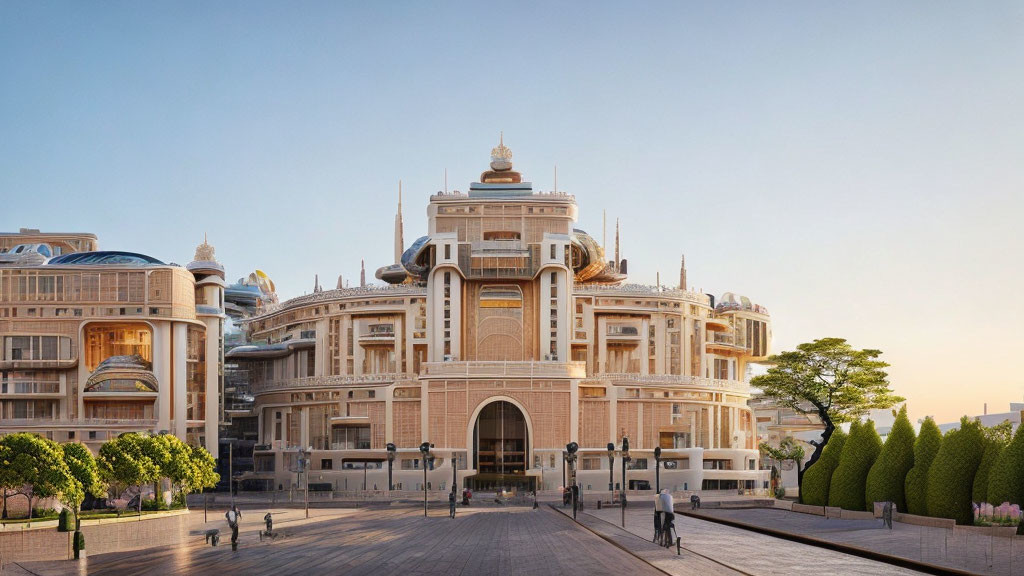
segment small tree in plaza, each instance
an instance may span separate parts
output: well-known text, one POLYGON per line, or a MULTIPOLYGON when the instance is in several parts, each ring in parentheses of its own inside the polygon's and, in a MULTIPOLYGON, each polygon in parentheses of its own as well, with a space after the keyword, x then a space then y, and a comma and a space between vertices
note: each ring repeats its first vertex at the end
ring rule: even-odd
POLYGON ((866 509, 865 498, 865 487, 868 474, 882 447, 882 442, 875 429, 873 421, 868 420, 862 424, 855 422, 851 425, 850 433, 843 447, 838 466, 832 475, 828 497, 829 505, 849 510, 862 510, 866 509))
POLYGON ((894 502, 898 510, 906 512, 905 481, 907 474, 914 465, 914 456, 915 434, 904 404, 900 410, 878 457, 868 473, 865 491, 865 504, 870 512, 874 502, 894 502))
POLYGON ((187 506, 187 495, 207 487, 214 487, 219 480, 219 476, 216 472, 216 463, 212 456, 204 447, 186 444, 176 437, 171 436, 166 440, 169 456, 161 473, 172 482, 172 488, 177 487, 177 493, 181 498, 182 503, 187 506))
POLYGON ((836 429, 822 452, 821 457, 815 465, 807 469, 800 487, 800 501, 805 504, 819 506, 828 505, 828 493, 832 475, 838 465, 844 444, 848 436, 840 429, 836 429))
POLYGON ((942 435, 934 420, 929 416, 924 419, 914 446, 914 465, 907 474, 904 488, 907 510, 910 514, 921 515, 927 515, 927 484, 928 472, 936 455, 942 445, 942 435))
MULTIPOLYGON (((763 441, 759 446, 761 454, 772 460, 781 463, 788 461, 793 461, 798 468, 801 464, 805 456, 805 452, 802 446, 792 437, 787 436, 780 443, 778 447, 774 447, 763 441)), ((776 488, 775 483, 779 481, 778 474, 774 465, 772 467, 772 481, 773 495, 776 488)))
POLYGON ((33 502, 39 498, 59 497, 63 494, 75 490, 74 482, 63 458, 63 452, 59 444, 35 434, 25 433, 16 433, 0 437, 0 466, 3 470, 4 481, 9 486, 15 486, 28 500, 29 518, 32 518, 33 502))
POLYGON ((100 480, 98 463, 90 451, 84 444, 76 442, 69 442, 61 445, 64 461, 74 482, 74 489, 62 494, 61 502, 73 511, 76 531, 79 530, 81 506, 87 493, 98 498, 104 495, 106 488, 105 484, 100 480))
MULTIPOLYGON (((175 458, 175 451, 180 452, 180 446, 185 445, 171 433, 155 435, 141 435, 141 448, 145 457, 151 461, 156 469, 152 480, 154 487, 154 499, 159 507, 163 504, 162 497, 161 482, 163 478, 170 478, 177 465, 175 458)), ((173 479, 171 479, 173 492, 173 479)))
POLYGON ((882 351, 869 349, 857 350, 840 338, 825 338, 798 345, 796 350, 771 356, 767 361, 772 364, 767 373, 753 378, 751 383, 783 405, 802 413, 817 414, 825 428, 820 442, 809 442, 815 449, 803 468, 798 471, 798 480, 802 492, 804 475, 819 459, 839 424, 855 420, 872 408, 888 408, 904 400, 891 391, 885 370, 888 364, 877 359, 882 351))
POLYGON ((928 473, 926 497, 928 516, 955 519, 958 524, 973 524, 972 490, 974 478, 983 455, 984 437, 980 423, 963 416, 959 429, 951 430, 946 434, 928 473))
POLYGON ((998 505, 1007 502, 1024 506, 1024 423, 1017 430, 1012 440, 995 460, 989 473, 987 496, 989 504, 998 505))
POLYGON ((141 486, 154 482, 159 476, 159 470, 150 458, 146 455, 145 444, 145 437, 136 433, 125 433, 103 444, 99 452, 99 469, 101 479, 112 487, 119 497, 131 487, 139 487, 139 499, 138 510, 141 515, 141 486))

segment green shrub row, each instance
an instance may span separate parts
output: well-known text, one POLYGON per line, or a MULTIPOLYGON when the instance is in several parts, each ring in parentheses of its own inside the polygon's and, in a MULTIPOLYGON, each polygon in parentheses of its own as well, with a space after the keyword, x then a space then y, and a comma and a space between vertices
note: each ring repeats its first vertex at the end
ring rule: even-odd
POLYGON ((875 429, 873 421, 868 420, 864 423, 854 422, 842 450, 839 464, 832 475, 828 497, 829 505, 849 510, 866 510, 865 492, 867 476, 881 449, 882 442, 875 429))
POLYGON ((822 451, 818 460, 804 472, 801 488, 801 503, 819 506, 827 505, 830 482, 834 471, 838 467, 843 445, 848 437, 842 430, 837 428, 833 433, 822 451))
POLYGON ((878 457, 868 473, 865 492, 866 509, 871 512, 874 502, 895 502, 898 511, 907 511, 904 480, 914 464, 915 433, 904 406, 900 410, 892 428, 878 457))

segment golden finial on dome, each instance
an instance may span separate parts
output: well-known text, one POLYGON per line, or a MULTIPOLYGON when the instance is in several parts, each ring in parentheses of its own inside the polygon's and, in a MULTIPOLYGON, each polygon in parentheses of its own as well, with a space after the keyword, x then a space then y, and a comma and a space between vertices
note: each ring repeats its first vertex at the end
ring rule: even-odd
POLYGON ((510 149, 503 144, 503 132, 500 133, 499 146, 492 149, 491 154, 491 165, 493 169, 498 170, 507 169, 511 168, 512 153, 510 149), (495 167, 495 163, 508 165, 501 168, 495 167))
POLYGON ((194 257, 194 261, 200 262, 207 261, 215 262, 215 248, 207 242, 207 236, 204 232, 204 242, 198 246, 197 246, 194 257))

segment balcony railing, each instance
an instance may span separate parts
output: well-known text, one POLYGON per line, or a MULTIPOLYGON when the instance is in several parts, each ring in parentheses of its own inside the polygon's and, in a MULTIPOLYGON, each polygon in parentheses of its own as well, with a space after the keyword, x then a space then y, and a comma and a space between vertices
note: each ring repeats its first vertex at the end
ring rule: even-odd
POLYGON ((397 381, 404 381, 415 380, 416 375, 405 373, 381 373, 379 374, 320 376, 257 382, 252 383, 252 392, 257 395, 281 390, 349 386, 388 385, 397 381))
POLYGON ((561 378, 585 378, 585 362, 553 362, 535 361, 513 362, 466 361, 464 362, 431 362, 421 364, 421 374, 425 377, 478 377, 561 378))
POLYGON ((603 381, 609 381, 615 384, 627 385, 632 384, 666 386, 679 386, 705 388, 742 393, 749 393, 749 383, 742 381, 718 379, 679 375, 655 374, 646 375, 635 373, 603 373, 595 376, 592 380, 603 381))
POLYGON ((0 392, 7 394, 60 394, 60 381, 14 381, 12 382, 4 382, 0 388, 0 392))
POLYGON ((618 336, 637 337, 639 336, 639 332, 638 328, 631 326, 608 326, 607 335, 610 336, 618 336))
POLYGON ((43 426, 61 428, 104 427, 110 426, 115 427, 129 427, 137 429, 152 429, 158 424, 156 419, 103 419, 91 418, 71 419, 37 418, 10 418, 0 421, 0 428, 11 428, 23 426, 30 426, 34 427, 43 426))

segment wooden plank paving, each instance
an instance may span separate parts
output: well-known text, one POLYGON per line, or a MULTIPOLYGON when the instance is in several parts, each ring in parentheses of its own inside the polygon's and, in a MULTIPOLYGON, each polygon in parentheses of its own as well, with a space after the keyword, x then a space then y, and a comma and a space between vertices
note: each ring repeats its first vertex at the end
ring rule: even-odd
POLYGON ((356 575, 405 574, 522 575, 559 574, 589 576, 604 574, 654 575, 663 573, 547 508, 499 508, 461 509, 455 521, 447 518, 447 510, 431 511, 431 517, 423 518, 421 509, 407 507, 402 509, 362 510, 340 517, 287 523, 279 528, 281 538, 260 542, 255 531, 255 513, 242 528, 239 550, 232 552, 226 529, 218 548, 205 545, 199 529, 195 529, 192 542, 176 549, 154 549, 92 556, 85 563, 63 562, 26 563, 10 567, 13 574, 29 573, 44 576, 77 572, 100 575, 150 574, 173 575, 215 574, 222 576, 233 574, 276 575, 341 573, 356 575))

